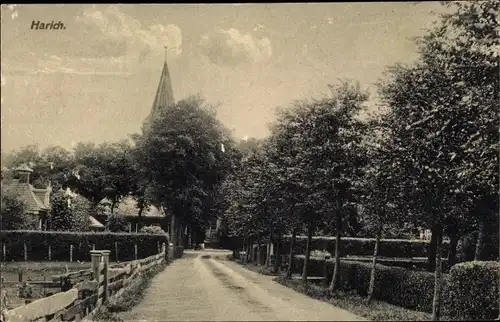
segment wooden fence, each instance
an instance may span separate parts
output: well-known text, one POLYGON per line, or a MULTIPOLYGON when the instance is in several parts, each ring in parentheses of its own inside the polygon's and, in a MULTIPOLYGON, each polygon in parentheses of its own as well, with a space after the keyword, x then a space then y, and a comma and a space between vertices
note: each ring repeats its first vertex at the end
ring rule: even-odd
POLYGON ((78 321, 84 318, 90 319, 96 310, 111 296, 120 296, 124 289, 128 285, 139 275, 166 260, 172 252, 168 252, 164 243, 159 254, 142 259, 111 266, 109 264, 109 250, 91 250, 92 265, 91 269, 53 276, 53 281, 66 285, 62 292, 36 300, 26 305, 2 312, 0 320, 4 322, 37 321, 78 321))

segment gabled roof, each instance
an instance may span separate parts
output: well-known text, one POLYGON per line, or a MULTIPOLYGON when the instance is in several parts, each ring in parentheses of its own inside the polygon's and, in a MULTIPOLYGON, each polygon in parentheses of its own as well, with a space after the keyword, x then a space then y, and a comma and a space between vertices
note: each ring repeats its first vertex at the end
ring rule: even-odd
POLYGON ((23 201, 25 201, 27 208, 27 212, 48 211, 50 208, 49 202, 50 190, 48 189, 36 189, 30 184, 21 182, 17 179, 14 179, 11 184, 8 185, 10 189, 17 193, 23 201))
MULTIPOLYGON (((124 197, 116 207, 113 213, 123 216, 138 216, 139 209, 137 207, 137 202, 132 196, 124 197)), ((147 217, 164 217, 165 215, 162 209, 160 209, 154 206, 149 206, 148 209, 143 210, 142 216, 147 217)), ((108 199, 104 198, 100 203, 101 205, 105 206, 105 212, 110 215, 110 211, 109 207, 111 203, 108 199)))
POLYGON ((90 222, 90 227, 95 228, 104 228, 106 227, 92 216, 89 216, 90 221, 91 223, 90 222))

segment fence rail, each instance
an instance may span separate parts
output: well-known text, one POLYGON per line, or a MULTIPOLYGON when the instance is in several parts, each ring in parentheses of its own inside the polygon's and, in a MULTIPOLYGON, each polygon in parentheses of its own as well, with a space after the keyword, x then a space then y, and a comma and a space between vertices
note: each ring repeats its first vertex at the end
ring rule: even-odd
POLYGON ((163 244, 160 253, 140 260, 136 260, 112 266, 109 265, 109 250, 91 250, 92 264, 92 269, 53 276, 51 283, 65 282, 68 289, 54 295, 36 300, 26 305, 2 312, 0 321, 6 322, 35 321, 78 321, 84 318, 88 319, 92 317, 97 308, 111 296, 120 296, 120 292, 140 274, 160 264, 169 258, 170 253, 167 249, 167 245, 163 244))

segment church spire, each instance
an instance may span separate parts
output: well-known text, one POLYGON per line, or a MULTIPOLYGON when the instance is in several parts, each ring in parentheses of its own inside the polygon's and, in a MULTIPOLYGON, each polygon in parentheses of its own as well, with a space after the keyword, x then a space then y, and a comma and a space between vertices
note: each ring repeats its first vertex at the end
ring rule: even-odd
POLYGON ((167 62, 167 55, 168 47, 164 45, 165 51, 165 59, 156 94, 152 108, 150 113, 145 122, 147 125, 151 122, 153 118, 159 114, 161 110, 166 108, 175 104, 172 87, 170 75, 167 62))

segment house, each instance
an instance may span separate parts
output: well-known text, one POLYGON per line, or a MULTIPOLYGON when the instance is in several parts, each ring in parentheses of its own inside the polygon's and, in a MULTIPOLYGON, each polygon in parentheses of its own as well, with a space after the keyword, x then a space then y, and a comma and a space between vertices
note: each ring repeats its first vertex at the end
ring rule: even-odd
MULTIPOLYGON (((47 230, 48 226, 48 219, 51 208, 50 197, 52 192, 52 188, 50 184, 44 189, 38 189, 33 187, 30 183, 30 175, 34 171, 25 164, 23 164, 14 170, 16 179, 14 179, 7 185, 11 190, 19 195, 26 205, 26 213, 34 217, 32 229, 47 230)), ((98 231, 104 229, 104 226, 93 217, 89 216, 91 230, 98 231)), ((65 195, 68 197, 68 205, 70 205, 71 196, 72 197, 76 196, 68 188, 65 195)))
POLYGON ((33 221, 35 226, 34 229, 45 230, 47 229, 47 221, 50 210, 50 194, 52 190, 50 183, 46 189, 38 189, 33 187, 30 183, 30 175, 34 171, 25 164, 23 164, 14 170, 17 179, 13 179, 8 185, 9 188, 19 195, 26 205, 26 213, 33 216, 33 221))
POLYGON ((118 203, 111 212, 111 203, 108 199, 104 198, 99 204, 103 210, 103 213, 95 216, 102 222, 105 222, 110 215, 115 214, 124 218, 128 222, 129 228, 129 232, 138 232, 143 226, 159 226, 165 231, 169 231, 169 222, 168 222, 163 209, 152 206, 147 207, 142 212, 140 217, 139 214, 139 209, 137 205, 137 201, 131 196, 126 196, 118 203))

